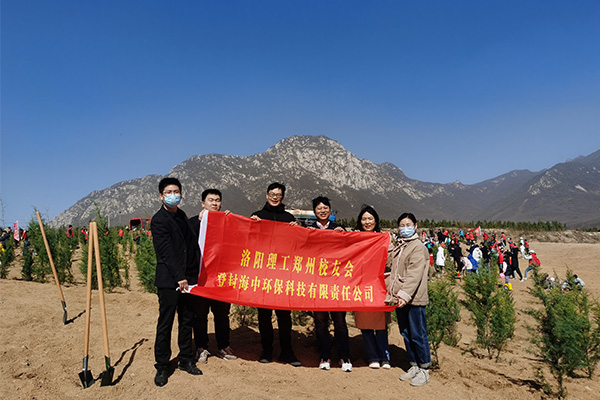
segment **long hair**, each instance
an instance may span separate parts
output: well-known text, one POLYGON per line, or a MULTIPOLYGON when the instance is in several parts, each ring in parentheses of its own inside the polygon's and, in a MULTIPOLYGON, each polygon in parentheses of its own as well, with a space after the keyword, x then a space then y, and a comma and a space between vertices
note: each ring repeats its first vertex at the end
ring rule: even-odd
POLYGON ((357 218, 357 220, 355 230, 362 231, 364 231, 361 221, 363 215, 367 212, 372 215, 375 219, 375 227, 374 231, 377 232, 381 232, 379 220, 379 216, 378 214, 372 206, 365 205, 361 210, 357 218))

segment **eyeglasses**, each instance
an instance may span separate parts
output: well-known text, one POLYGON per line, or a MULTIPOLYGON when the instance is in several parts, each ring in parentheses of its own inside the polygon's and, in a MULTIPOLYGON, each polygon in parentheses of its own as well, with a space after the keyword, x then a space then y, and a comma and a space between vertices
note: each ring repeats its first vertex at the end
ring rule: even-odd
POLYGON ((271 199, 278 200, 276 199, 281 199, 283 198, 283 194, 279 193, 268 193, 267 196, 271 199))

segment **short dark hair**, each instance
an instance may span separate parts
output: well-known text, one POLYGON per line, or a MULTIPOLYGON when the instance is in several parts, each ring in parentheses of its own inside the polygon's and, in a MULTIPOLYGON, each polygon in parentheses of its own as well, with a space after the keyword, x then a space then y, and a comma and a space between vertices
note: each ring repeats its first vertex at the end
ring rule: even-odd
POLYGON ((173 185, 179 186, 178 187, 181 192, 182 188, 180 181, 176 178, 172 177, 166 177, 160 180, 158 187, 160 195, 161 194, 162 194, 166 186, 173 185))
POLYGON ((321 203, 327 206, 331 209, 331 206, 330 201, 327 197, 323 196, 319 196, 312 200, 313 211, 316 210, 317 206, 321 203))
POLYGON ((367 212, 371 214, 375 219, 376 224, 374 230, 375 232, 379 232, 381 231, 379 223, 379 216, 378 214, 373 207, 368 205, 364 205, 359 214, 357 218, 357 222, 355 230, 362 231, 364 231, 364 227, 363 229, 361 221, 363 215, 367 212))
POLYGON ((282 183, 276 182, 274 182, 270 184, 267 189, 267 193, 275 189, 280 189, 282 192, 282 196, 285 196, 285 192, 286 188, 284 184, 282 183))
POLYGON ((218 195, 220 200, 222 200, 222 194, 220 190, 212 188, 211 188, 204 190, 201 195, 202 202, 203 201, 205 201, 206 197, 210 194, 218 195))
POLYGON ((399 222, 406 218, 408 218, 414 223, 412 224, 417 224, 417 220, 414 214, 412 213, 408 213, 404 212, 406 213, 401 214, 397 221, 398 225, 401 223, 399 222))

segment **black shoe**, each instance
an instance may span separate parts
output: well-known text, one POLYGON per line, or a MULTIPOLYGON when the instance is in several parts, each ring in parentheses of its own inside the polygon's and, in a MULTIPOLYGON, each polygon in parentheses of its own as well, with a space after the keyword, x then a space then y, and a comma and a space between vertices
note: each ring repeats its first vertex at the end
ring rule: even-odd
POLYGON ((303 364, 298 360, 293 352, 289 352, 287 353, 282 353, 279 358, 278 360, 285 363, 289 364, 295 367, 299 367, 303 364))
POLYGON ((259 362, 262 363, 268 363, 272 362, 272 355, 271 353, 265 352, 263 351, 259 358, 259 362))
POLYGON ((180 362, 178 368, 192 375, 202 375, 202 371, 198 368, 197 367, 195 363, 191 361, 182 361, 184 362, 180 362))
POLYGON ((168 381, 168 372, 165 370, 158 370, 155 376, 154 381, 156 385, 156 386, 161 387, 166 385, 168 381))

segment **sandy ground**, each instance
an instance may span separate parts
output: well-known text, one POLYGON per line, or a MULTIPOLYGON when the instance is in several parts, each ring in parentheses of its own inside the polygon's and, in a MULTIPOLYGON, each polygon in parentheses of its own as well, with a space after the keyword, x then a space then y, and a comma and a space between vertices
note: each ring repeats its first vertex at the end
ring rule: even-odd
MULTIPOLYGON (((528 292, 532 280, 514 283, 514 295, 518 311, 517 335, 497 362, 487 360, 482 350, 468 351, 476 333, 467 312, 463 309, 463 319, 458 325, 463 338, 455 349, 444 345, 440 348, 441 368, 431 372, 431 383, 416 389, 397 379, 408 366, 402 339, 395 324, 389 329, 393 368, 389 370, 370 370, 363 361, 360 332, 354 328, 350 330, 354 369, 351 373, 343 373, 339 367, 326 372, 319 370, 315 339, 305 328, 294 326, 294 345, 297 356, 305 366, 298 368, 279 363, 261 364, 257 361, 260 351, 259 332, 254 328, 232 326, 231 344, 240 359, 229 362, 212 356, 206 364, 199 365, 205 374, 196 378, 181 371, 175 371, 164 388, 154 386, 153 348, 154 332, 158 309, 156 295, 142 292, 135 281, 130 291, 122 289, 106 295, 111 357, 115 370, 113 386, 102 387, 98 381, 91 388, 83 389, 78 374, 82 369, 85 296, 85 284, 77 274, 77 283, 63 288, 71 323, 62 325, 62 312, 56 285, 25 282, 17 279, 20 271, 12 269, 10 279, 0 281, 0 394, 3 399, 47 399, 98 398, 125 399, 168 398, 235 398, 270 399, 274 398, 407 399, 541 399, 542 394, 535 382, 535 370, 540 364, 531 352, 526 327, 533 320, 522 311, 535 301, 528 292)), ((531 245, 540 257, 543 271, 564 275, 567 265, 585 281, 586 287, 596 298, 600 298, 600 243, 544 243, 532 241, 531 245)), ((102 335, 97 292, 94 291, 89 367, 95 378, 104 370, 102 335)), ((600 399, 600 379, 597 371, 593 379, 566 379, 569 399, 600 399)), ((208 329, 214 333, 211 321, 208 329)), ((211 347, 215 343, 211 334, 211 347)), ((523 272, 526 263, 521 261, 523 272)))

